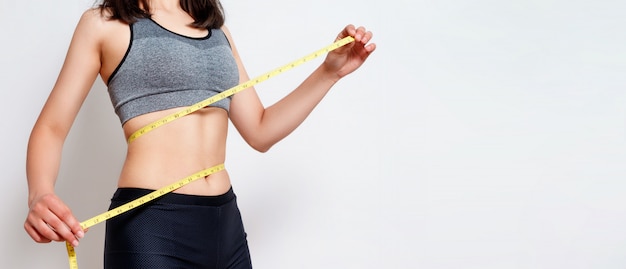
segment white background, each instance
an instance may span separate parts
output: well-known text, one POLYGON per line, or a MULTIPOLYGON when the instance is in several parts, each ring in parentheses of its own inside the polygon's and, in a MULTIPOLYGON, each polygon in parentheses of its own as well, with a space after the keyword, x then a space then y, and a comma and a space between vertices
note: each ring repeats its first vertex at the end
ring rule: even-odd
MULTIPOLYGON (((626 67, 626 1, 537 0, 343 1, 239 1, 223 0, 229 26, 251 76, 255 76, 329 44, 346 23, 365 25, 374 32, 379 49, 361 69, 338 84, 300 129, 264 155, 251 150, 231 127, 227 165, 233 179, 248 233, 254 268, 460 268, 464 269, 563 268, 626 268, 626 67)), ((2 192, 0 268, 68 268, 64 244, 35 244, 21 228, 27 212, 27 192, 24 168, 27 137, 60 69, 73 31, 81 12, 93 4, 92 0, 56 1, 0 1, 1 48, 0 69, 2 192)), ((101 80, 96 82, 66 142, 61 172, 57 184, 58 193, 82 221, 106 210, 126 150, 121 130, 101 80)), ((256 87, 265 104, 271 104, 298 84, 322 59, 298 68, 256 87)), ((103 224, 92 228, 77 250, 81 269, 102 267, 103 224)))

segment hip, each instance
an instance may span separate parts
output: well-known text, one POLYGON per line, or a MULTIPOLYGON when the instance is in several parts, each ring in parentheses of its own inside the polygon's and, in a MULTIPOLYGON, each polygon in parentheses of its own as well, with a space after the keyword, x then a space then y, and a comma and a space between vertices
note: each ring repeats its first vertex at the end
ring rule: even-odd
MULTIPOLYGON (((105 244, 105 268, 126 268, 130 266, 134 268, 207 268, 215 269, 228 268, 251 268, 250 257, 247 245, 246 234, 233 190, 229 188, 225 193, 214 196, 199 196, 176 194, 167 194, 142 207, 107 221, 105 244)), ((152 190, 128 188, 119 188, 111 200, 111 209, 149 193, 152 190)))

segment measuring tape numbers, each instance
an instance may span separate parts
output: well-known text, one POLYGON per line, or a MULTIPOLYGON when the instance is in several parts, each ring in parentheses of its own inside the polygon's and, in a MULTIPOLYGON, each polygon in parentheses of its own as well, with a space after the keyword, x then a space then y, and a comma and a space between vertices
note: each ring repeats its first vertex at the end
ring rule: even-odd
MULTIPOLYGON (((129 143, 155 129, 182 117, 192 113, 220 100, 251 87, 280 74, 354 41, 353 37, 348 36, 310 54, 238 85, 220 93, 153 122, 141 128, 128 137, 128 143, 129 143)), ((224 164, 220 164, 200 171, 167 186, 161 188, 127 203, 79 223, 84 230, 88 228, 131 210, 184 186, 198 179, 203 178, 225 169, 224 164)), ((77 256, 74 247, 67 241, 66 245, 70 267, 72 269, 78 269, 77 256)))

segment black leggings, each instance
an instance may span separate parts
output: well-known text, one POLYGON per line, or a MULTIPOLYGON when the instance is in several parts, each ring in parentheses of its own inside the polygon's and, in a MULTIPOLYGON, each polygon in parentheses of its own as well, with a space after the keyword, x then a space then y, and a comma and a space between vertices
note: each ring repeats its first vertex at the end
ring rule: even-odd
MULTIPOLYGON (((217 196, 200 196, 169 193, 155 200, 107 221, 106 226, 104 261, 104 269, 162 269, 185 268, 222 269, 248 269, 252 268, 246 237, 237 203, 232 187, 227 193, 217 196)), ((111 200, 111 209, 151 192, 151 190, 132 188, 119 188, 111 200)))

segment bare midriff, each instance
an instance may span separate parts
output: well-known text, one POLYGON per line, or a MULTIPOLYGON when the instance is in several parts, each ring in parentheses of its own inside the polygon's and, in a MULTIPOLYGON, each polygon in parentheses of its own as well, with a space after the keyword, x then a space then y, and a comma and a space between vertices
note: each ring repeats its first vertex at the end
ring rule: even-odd
MULTIPOLYGON (((224 163, 225 159, 225 149, 228 127, 228 114, 223 108, 207 107, 157 128, 139 137, 128 145, 127 155, 119 178, 118 187, 135 187, 155 190, 178 181, 190 175, 207 168, 224 163)), ((226 169, 190 183, 174 191, 178 193, 209 196, 222 194, 228 191, 231 185, 226 169)), ((137 130, 154 121, 176 112, 182 108, 175 108, 138 116, 126 122, 123 127, 126 139, 137 130)))

